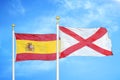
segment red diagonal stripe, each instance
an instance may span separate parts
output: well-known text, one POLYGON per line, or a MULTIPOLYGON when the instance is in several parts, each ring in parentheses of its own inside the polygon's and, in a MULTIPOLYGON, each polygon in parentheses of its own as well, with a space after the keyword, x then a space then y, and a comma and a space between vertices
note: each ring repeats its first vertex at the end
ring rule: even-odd
POLYGON ((95 50, 96 51, 101 53, 102 54, 107 56, 112 55, 112 52, 102 48, 94 44, 90 44, 92 45, 86 45, 89 47, 95 50))
POLYGON ((101 27, 99 30, 88 38, 85 40, 91 42, 95 41, 103 36, 107 31, 105 28, 101 27))
POLYGON ((79 41, 85 40, 82 38, 82 37, 68 29, 64 27, 60 26, 60 30, 70 36, 74 38, 79 41))
POLYGON ((69 54, 83 47, 84 46, 86 46, 80 43, 78 43, 68 48, 62 52, 61 51, 60 58, 65 57, 69 55, 71 55, 69 54))
POLYGON ((105 56, 112 55, 112 52, 104 49, 100 47, 99 47, 92 43, 94 41, 95 41, 103 36, 107 31, 106 29, 101 27, 97 32, 90 37, 86 39, 83 39, 82 37, 68 29, 64 27, 60 27, 60 30, 69 35, 70 36, 71 36, 77 40, 80 41, 80 42, 68 48, 62 52, 61 51, 61 56, 59 57, 65 57, 69 55, 71 53, 85 46, 87 46, 93 49, 98 52, 100 52, 102 54, 107 55, 105 56))

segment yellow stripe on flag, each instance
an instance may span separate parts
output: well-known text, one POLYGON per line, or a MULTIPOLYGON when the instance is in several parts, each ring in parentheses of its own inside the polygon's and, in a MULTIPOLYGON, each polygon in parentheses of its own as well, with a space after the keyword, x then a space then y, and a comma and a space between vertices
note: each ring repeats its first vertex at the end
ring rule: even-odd
POLYGON ((42 54, 49 54, 56 53, 56 40, 52 41, 38 41, 24 40, 16 40, 16 49, 17 47, 16 52, 18 54, 25 53, 29 53, 42 54), (28 44, 32 44, 33 50, 31 51, 28 50, 28 44))

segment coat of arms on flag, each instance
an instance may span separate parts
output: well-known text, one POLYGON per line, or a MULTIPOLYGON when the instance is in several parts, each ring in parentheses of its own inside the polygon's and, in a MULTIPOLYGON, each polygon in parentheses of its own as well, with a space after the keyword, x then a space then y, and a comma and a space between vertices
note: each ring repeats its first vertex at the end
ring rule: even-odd
POLYGON ((34 51, 34 45, 33 47, 32 43, 27 43, 26 47, 26 51, 34 51))
POLYGON ((111 41, 108 37, 108 34, 106 28, 101 27, 99 28, 69 28, 60 26, 60 39, 61 53, 60 57, 73 56, 107 56, 112 55, 111 48, 111 41))

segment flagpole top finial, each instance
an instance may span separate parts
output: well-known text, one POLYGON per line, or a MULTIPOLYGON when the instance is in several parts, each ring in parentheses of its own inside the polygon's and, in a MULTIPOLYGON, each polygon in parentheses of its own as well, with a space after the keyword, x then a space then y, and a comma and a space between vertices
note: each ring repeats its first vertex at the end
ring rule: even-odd
POLYGON ((60 16, 56 16, 56 20, 60 20, 60 16))
POLYGON ((12 24, 12 27, 15 27, 15 24, 12 24))

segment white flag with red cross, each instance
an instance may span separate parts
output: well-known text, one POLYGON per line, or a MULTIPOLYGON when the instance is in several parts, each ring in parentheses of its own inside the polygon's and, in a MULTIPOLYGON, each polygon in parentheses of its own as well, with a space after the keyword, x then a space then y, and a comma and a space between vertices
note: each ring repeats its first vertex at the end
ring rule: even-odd
POLYGON ((111 46, 112 48, 111 41, 108 36, 108 32, 107 32, 106 28, 101 27, 99 28, 71 28, 60 26, 60 57, 63 58, 61 57, 72 56, 108 56, 112 55, 111 46))

